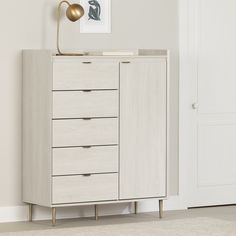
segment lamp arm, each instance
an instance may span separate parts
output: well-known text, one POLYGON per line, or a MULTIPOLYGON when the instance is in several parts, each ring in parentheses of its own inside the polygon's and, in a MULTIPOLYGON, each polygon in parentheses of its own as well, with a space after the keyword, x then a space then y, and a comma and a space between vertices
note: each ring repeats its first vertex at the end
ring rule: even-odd
POLYGON ((59 41, 60 27, 60 25, 61 11, 61 7, 63 3, 66 3, 69 7, 70 5, 70 3, 69 2, 64 0, 65 1, 61 1, 58 6, 57 15, 57 50, 59 54, 60 55, 64 54, 60 51, 59 41))

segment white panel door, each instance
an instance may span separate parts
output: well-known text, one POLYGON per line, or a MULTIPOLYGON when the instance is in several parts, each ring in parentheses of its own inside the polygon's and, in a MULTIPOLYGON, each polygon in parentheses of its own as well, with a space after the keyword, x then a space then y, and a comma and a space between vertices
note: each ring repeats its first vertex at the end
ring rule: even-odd
POLYGON ((189 40, 189 52, 190 57, 189 76, 188 104, 188 111, 186 119, 191 120, 185 125, 184 129, 189 129, 189 141, 185 145, 190 147, 189 154, 190 165, 188 169, 189 177, 189 207, 205 206, 212 205, 232 204, 236 203, 236 62, 235 58, 236 52, 236 0, 191 0, 189 3, 189 40), (192 124, 190 130, 188 124, 192 124))

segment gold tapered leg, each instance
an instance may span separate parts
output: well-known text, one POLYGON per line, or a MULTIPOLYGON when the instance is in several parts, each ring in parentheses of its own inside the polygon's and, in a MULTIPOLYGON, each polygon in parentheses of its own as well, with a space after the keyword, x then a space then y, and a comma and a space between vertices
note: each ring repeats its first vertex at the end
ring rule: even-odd
POLYGON ((134 202, 134 214, 137 214, 138 206, 138 202, 134 202))
POLYGON ((95 220, 98 220, 98 205, 96 205, 94 206, 95 214, 95 220))
POLYGON ((56 209, 54 206, 52 209, 52 226, 55 226, 56 224, 56 209))
POLYGON ((33 205, 31 204, 29 204, 29 214, 28 212, 29 216, 29 222, 32 222, 32 217, 33 209, 33 205))
POLYGON ((163 200, 159 200, 159 217, 162 218, 163 218, 163 200))

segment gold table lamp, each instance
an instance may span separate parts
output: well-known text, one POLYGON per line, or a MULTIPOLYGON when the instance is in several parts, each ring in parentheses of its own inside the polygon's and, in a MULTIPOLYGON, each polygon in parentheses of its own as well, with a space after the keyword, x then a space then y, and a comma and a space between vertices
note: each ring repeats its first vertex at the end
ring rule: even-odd
POLYGON ((76 53, 62 53, 60 49, 59 43, 60 27, 61 10, 61 6, 64 2, 65 3, 69 6, 68 7, 66 11, 66 15, 69 20, 73 22, 78 21, 84 14, 84 10, 82 6, 78 4, 71 4, 67 1, 61 1, 58 6, 57 24, 57 46, 58 56, 81 56, 84 54, 76 53))

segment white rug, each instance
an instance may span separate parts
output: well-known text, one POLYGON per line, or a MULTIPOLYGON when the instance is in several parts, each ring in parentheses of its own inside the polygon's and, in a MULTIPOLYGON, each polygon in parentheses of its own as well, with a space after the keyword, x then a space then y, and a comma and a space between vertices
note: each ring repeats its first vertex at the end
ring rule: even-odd
POLYGON ((192 218, 194 219, 170 220, 156 221, 150 222, 121 224, 100 226, 82 227, 59 229, 54 228, 50 230, 28 231, 24 232, 4 233, 0 233, 0 236, 54 236, 236 236, 236 223, 210 218, 192 218))

